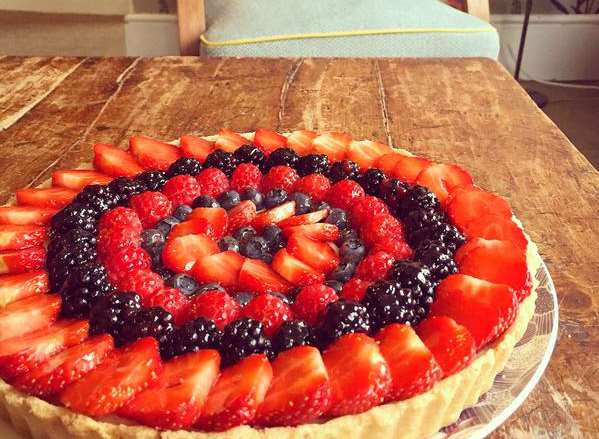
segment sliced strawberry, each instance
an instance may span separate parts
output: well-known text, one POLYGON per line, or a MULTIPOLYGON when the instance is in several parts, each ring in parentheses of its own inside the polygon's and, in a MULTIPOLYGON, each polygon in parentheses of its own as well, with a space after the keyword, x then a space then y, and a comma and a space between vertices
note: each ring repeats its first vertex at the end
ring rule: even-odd
POLYGON ((437 195, 437 197, 442 204, 446 201, 449 195, 454 188, 459 187, 471 186, 473 182, 472 177, 467 172, 457 165, 453 164, 433 164, 422 170, 416 180, 416 184, 426 187, 437 195))
POLYGON ((518 307, 516 295, 507 285, 493 283, 462 274, 455 274, 447 277, 437 287, 435 300, 431 306, 431 315, 448 316, 467 328, 475 339, 477 350, 495 339, 509 327, 515 318, 518 307))
POLYGON ((326 412, 330 401, 331 389, 327 371, 320 353, 317 348, 310 346, 299 346, 286 351, 279 354, 272 364, 273 372, 273 379, 263 402, 259 408, 255 422, 260 425, 269 426, 292 426, 308 422, 318 418, 326 412))
POLYGON ((300 155, 306 155, 312 152, 312 140, 318 135, 315 131, 302 130, 298 130, 291 133, 287 139, 287 145, 300 155))
POLYGON ((349 145, 352 139, 349 134, 340 132, 326 132, 312 139, 312 145, 313 153, 327 155, 331 162, 343 160, 346 156, 349 145))
POLYGON ((20 274, 0 275, 0 308, 18 300, 35 295, 47 293, 49 291, 48 274, 46 271, 40 270, 20 274))
POLYGON ((392 148, 384 144, 368 140, 362 141, 352 141, 349 145, 347 153, 347 159, 351 160, 357 163, 363 171, 372 167, 373 163, 380 158, 380 157, 393 152, 392 148))
POLYGON ((487 214, 468 222, 466 227, 462 229, 467 238, 473 239, 478 237, 490 240, 495 240, 508 241, 520 248, 525 250, 528 244, 528 241, 520 227, 511 220, 492 214, 487 214))
POLYGON ((397 152, 393 152, 384 155, 380 157, 373 163, 373 167, 379 169, 389 176, 392 176, 397 163, 401 160, 406 156, 397 152))
POLYGON ((392 379, 392 384, 385 401, 393 401, 406 399, 429 390, 442 376, 442 371, 432 354, 410 326, 402 324, 391 324, 380 331, 376 337, 381 353, 388 363, 392 379))
POLYGON ((447 207, 447 212, 453 224, 461 230, 464 230, 470 222, 484 216, 492 214, 505 219, 510 219, 512 215, 511 208, 507 201, 498 195, 475 187, 466 187, 455 191, 450 198, 447 207))
POLYGON ((70 170, 59 170, 52 173, 52 185, 72 189, 78 191, 84 188, 85 186, 93 184, 99 184, 104 185, 110 183, 113 178, 109 176, 96 171, 84 169, 74 169, 70 170))
POLYGON ((444 376, 452 375, 462 369, 471 362, 476 352, 475 345, 475 340, 466 327, 460 325, 450 318, 443 316, 432 316, 421 322, 416 329, 418 335, 427 347, 432 353, 435 359, 443 371, 444 376))
POLYGON ((11 303, 0 310, 0 343, 10 338, 20 336, 39 329, 46 328, 55 321, 58 316, 61 304, 61 300, 59 295, 47 294, 39 294, 22 299, 11 303))
POLYGON ((83 320, 62 320, 46 327, 21 336, 16 336, 3 341, 0 345, 0 376, 6 379, 10 379, 20 374, 31 370, 44 362, 53 355, 67 348, 81 343, 88 337, 89 323, 83 320))
POLYGON ((67 349, 53 356, 43 363, 16 378, 13 383, 14 386, 30 394, 40 397, 47 397, 62 391, 65 387, 97 367, 114 349, 114 344, 111 335, 99 335, 67 349))
POLYGON ((224 431, 236 426, 247 424, 253 421, 258 408, 262 403, 273 377, 272 367, 264 354, 254 354, 242 360, 238 363, 228 368, 224 369, 209 394, 202 415, 197 424, 202 430, 213 431, 224 431))
POLYGON ((64 188, 53 187, 51 188, 30 188, 20 189, 16 191, 16 199, 18 204, 24 206, 33 206, 45 208, 61 208, 70 203, 77 194, 77 192, 73 190, 64 188))
POLYGON ((47 238, 47 228, 42 226, 32 225, 0 225, 0 251, 9 250, 17 250, 42 245, 47 238))
POLYGON ((136 395, 155 381, 162 368, 157 341, 151 337, 146 337, 136 341, 124 348, 116 351, 96 368, 77 381, 69 385, 59 396, 60 401, 67 407, 77 412, 96 417, 103 416, 113 413, 122 407, 136 395))
POLYGON ((228 216, 226 210, 222 208, 195 208, 190 214, 187 218, 187 220, 191 220, 195 219, 202 218, 206 219, 211 226, 215 236, 218 238, 223 236, 226 232, 228 228, 228 216))
POLYGON ((38 270, 44 267, 46 251, 44 247, 32 247, 26 249, 2 252, 0 254, 0 274, 16 274, 34 270, 38 270))
POLYGON ((45 225, 49 223, 51 219, 58 210, 53 208, 13 206, 2 206, 0 209, 0 224, 29 225, 45 225))
POLYGON ((295 201, 289 201, 271 209, 261 213, 257 215, 252 224, 256 230, 261 231, 266 226, 270 224, 277 224, 286 219, 293 216, 295 213, 295 201))
POLYGON ((397 162, 393 171, 392 176, 413 185, 421 171, 430 166, 432 162, 424 157, 414 156, 405 156, 397 162))
POLYGON ((381 403, 391 386, 391 377, 389 366, 383 357, 375 340, 363 334, 353 333, 343 336, 335 341, 323 354, 324 362, 329 375, 331 390, 331 402, 327 415, 338 416, 363 412, 381 403))
POLYGON ((255 131, 253 143, 261 149, 267 154, 268 154, 276 149, 287 146, 287 138, 284 136, 276 132, 271 130, 263 129, 260 128, 255 131))
POLYGON ((96 169, 110 176, 117 177, 122 176, 131 177, 135 176, 143 171, 143 169, 132 154, 116 146, 105 144, 94 144, 94 155, 93 164, 96 169))
POLYGON ((167 170, 169 166, 181 156, 180 150, 176 146, 147 137, 143 136, 132 136, 129 142, 130 151, 140 165, 146 169, 150 169, 167 170))
POLYGON ((232 153, 241 146, 247 144, 251 143, 249 140, 237 133, 227 128, 223 128, 219 130, 218 136, 215 143, 216 148, 232 153))
POLYGON ((269 265, 262 261, 254 259, 246 258, 240 270, 238 283, 241 290, 259 293, 281 292, 285 293, 292 287, 289 283, 272 269, 269 265))
POLYGON ((287 227, 283 228, 283 233, 285 237, 289 237, 294 233, 300 233, 312 239, 322 241, 333 241, 339 239, 340 235, 339 229, 336 225, 325 223, 317 223, 315 224, 309 224, 287 227))
POLYGON ((257 216, 256 206, 251 200, 246 200, 241 202, 235 207, 228 211, 228 229, 230 232, 234 231, 239 228, 251 224, 257 216))
POLYGON ((127 418, 139 421, 146 425, 161 429, 176 430, 190 428, 199 418, 211 388, 219 375, 220 354, 215 350, 202 350, 177 357, 166 363, 157 380, 147 389, 138 394, 120 410, 119 414, 127 418))
POLYGON ((203 258, 196 263, 192 270, 192 275, 198 280, 203 283, 218 282, 224 287, 233 287, 237 285, 240 271, 245 258, 235 251, 227 251, 218 253, 203 258))
POLYGON ((271 265, 274 270, 289 282, 298 286, 304 286, 324 282, 324 274, 317 271, 310 266, 293 256, 284 248, 278 251, 274 256, 271 265))
POLYGON ((179 145, 183 156, 193 158, 203 163, 208 155, 214 150, 214 143, 199 137, 189 135, 185 135, 180 137, 179 145))
POLYGON ((213 238, 217 238, 220 237, 220 229, 218 232, 214 230, 212 224, 208 222, 206 218, 197 217, 197 218, 188 220, 178 224, 173 227, 170 232, 168 236, 170 238, 174 238, 188 235, 193 234, 202 234, 207 235, 213 238))
POLYGON ((162 252, 162 258, 166 267, 176 272, 190 272, 198 261, 208 256, 218 253, 219 249, 216 241, 207 235, 199 234, 190 234, 173 238, 169 237, 162 252))
POLYGON ((293 216, 286 219, 282 221, 277 224, 280 228, 284 228, 302 225, 311 224, 317 223, 323 220, 328 216, 329 210, 327 209, 322 209, 320 210, 300 215, 293 216))
POLYGON ((288 252, 316 270, 323 273, 329 272, 339 265, 339 257, 334 249, 326 242, 314 240, 300 233, 291 235, 288 240, 287 247, 288 252))

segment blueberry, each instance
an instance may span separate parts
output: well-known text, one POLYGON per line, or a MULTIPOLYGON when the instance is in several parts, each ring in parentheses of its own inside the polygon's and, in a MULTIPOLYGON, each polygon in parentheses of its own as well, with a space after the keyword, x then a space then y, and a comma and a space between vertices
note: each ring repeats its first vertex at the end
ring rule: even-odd
POLYGON ((344 261, 357 263, 364 257, 366 252, 366 248, 362 240, 356 238, 352 238, 344 241, 339 248, 341 260, 344 261))
POLYGON ((240 242, 244 242, 253 237, 257 235, 256 231, 253 227, 249 226, 243 226, 245 227, 241 227, 234 232, 233 236, 236 240, 240 242))
POLYGON ((265 252, 260 258, 262 261, 268 264, 269 264, 272 262, 273 256, 271 253, 265 252))
POLYGON ((198 291, 199 287, 198 283, 191 277, 186 274, 178 273, 169 278, 167 283, 170 287, 179 289, 184 294, 188 296, 194 295, 198 291))
POLYGON ((251 292, 237 292, 233 295, 233 299, 241 306, 239 307, 245 307, 255 296, 255 294, 251 292))
POLYGON ((276 188, 271 190, 266 194, 265 199, 265 208, 272 208, 282 204, 288 199, 288 194, 284 189, 276 188))
POLYGON ((325 221, 327 223, 336 225, 340 230, 347 228, 348 222, 347 213, 342 209, 336 208, 330 209, 330 211, 328 216, 325 221))
POLYGON ((166 281, 171 278, 174 274, 174 272, 169 269, 161 264, 157 264, 152 266, 152 270, 158 274, 166 281))
POLYGON ((199 196, 193 200, 192 205, 193 208, 205 207, 212 208, 216 208, 220 207, 219 203, 212 197, 208 195, 201 195, 199 196))
POLYGON ((268 252, 268 245, 267 241, 263 238, 259 236, 254 236, 241 244, 240 249, 240 253, 244 256, 257 259, 261 259, 264 254, 268 252))
POLYGON ((336 242, 337 246, 341 246, 343 242, 349 239, 359 239, 359 235, 356 229, 348 228, 347 229, 341 230, 340 233, 340 237, 336 242))
POLYGON ((345 261, 341 261, 339 265, 331 272, 329 274, 327 278, 328 280, 332 280, 340 282, 347 282, 352 276, 356 270, 356 266, 354 262, 345 261))
POLYGON ((330 204, 326 203, 328 202, 320 201, 322 202, 314 203, 313 208, 312 210, 316 211, 325 209, 329 209, 330 211, 331 207, 330 204))
POLYGON ((173 216, 180 220, 181 221, 185 221, 188 215, 191 213, 192 209, 190 206, 186 205, 179 205, 175 210, 173 214, 173 216))
POLYGON ((325 283, 325 285, 335 290, 335 293, 340 294, 342 290, 343 286, 343 283, 339 281, 335 280, 327 280, 325 283))
POLYGON ((200 285, 196 293, 197 295, 210 291, 217 290, 222 291, 226 291, 224 287, 222 287, 219 283, 215 282, 210 282, 212 283, 208 283, 200 285))
POLYGON ((239 244, 238 240, 231 236, 225 236, 220 239, 218 243, 220 250, 225 251, 230 250, 234 251, 239 252, 239 244))
POLYGON ((222 208, 227 209, 227 210, 231 209, 241 202, 240 195, 237 191, 231 190, 223 193, 218 197, 218 201, 222 208))
POLYGON ((278 226, 274 225, 267 225, 263 230, 262 236, 267 242, 271 252, 275 252, 279 249, 285 246, 285 240, 281 230, 278 226))
POLYGON ((141 236, 142 241, 141 246, 146 250, 151 253, 157 248, 162 248, 165 242, 165 235, 161 233, 158 229, 148 229, 143 232, 141 236))
POLYGON ((299 192, 295 192, 290 195, 289 200, 295 201, 295 213, 298 215, 307 213, 311 211, 312 201, 311 197, 303 193, 299 192))
POLYGON ((257 210, 262 210, 264 207, 264 195, 255 188, 247 188, 241 192, 240 196, 241 200, 247 200, 252 201, 255 205, 257 210))
POLYGON ((172 228, 180 222, 176 217, 172 216, 168 216, 159 221, 155 227, 155 229, 156 229, 165 236, 169 233, 172 228))

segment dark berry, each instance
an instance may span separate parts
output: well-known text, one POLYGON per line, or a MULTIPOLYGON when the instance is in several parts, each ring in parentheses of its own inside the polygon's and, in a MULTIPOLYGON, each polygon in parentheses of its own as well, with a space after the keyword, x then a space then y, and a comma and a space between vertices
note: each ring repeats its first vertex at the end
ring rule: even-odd
POLYGON ((327 203, 323 201, 315 203, 313 203, 312 210, 315 211, 327 209, 330 210, 331 208, 331 206, 327 203))
POLYGON ((271 190, 266 194, 265 199, 265 207, 268 209, 275 207, 282 204, 287 201, 288 197, 287 193, 284 189, 276 188, 271 190))
POLYGON ((343 209, 337 208, 331 208, 325 222, 327 223, 335 225, 341 230, 348 228, 348 218, 347 213, 343 209))
POLYGON ((204 168, 214 167, 219 169, 225 173, 229 178, 237 166, 238 161, 232 154, 222 150, 218 150, 218 149, 208 154, 204 163, 204 168))
POLYGON ((249 226, 239 227, 233 234, 233 236, 237 241, 241 242, 244 242, 257 235, 256 231, 253 227, 249 226))
POLYGON ((351 228, 347 228, 345 229, 340 231, 340 237, 336 242, 337 245, 340 246, 342 245, 344 241, 351 239, 359 239, 359 234, 357 230, 351 228))
POLYGON ((223 193, 218 197, 218 201, 221 207, 227 210, 231 209, 241 202, 241 198, 240 200, 240 195, 237 191, 231 190, 223 193))
POLYGON ((173 213, 174 217, 181 221, 185 221, 190 213, 192 212, 192 208, 188 205, 182 204, 177 207, 173 213))
POLYGON ((299 158, 297 163, 296 170, 300 176, 304 176, 315 173, 319 173, 326 176, 329 170, 329 160, 327 155, 323 154, 310 154, 299 158))
POLYGON ((244 307, 251 301, 256 297, 256 294, 251 292, 235 292, 232 297, 242 308, 244 307))
POLYGON ((272 342, 272 347, 275 354, 285 351, 298 346, 311 345, 313 342, 313 331, 304 321, 298 320, 291 320, 283 323, 273 337, 272 342))
POLYGON ((423 209, 432 209, 439 210, 439 202, 435 194, 424 187, 416 185, 406 191, 406 192, 398 207, 398 212, 402 218, 406 216, 411 211, 423 209))
POLYGON ((343 283, 337 280, 327 280, 325 283, 325 285, 333 289, 337 295, 341 295, 340 294, 343 288, 343 283))
POLYGON ((362 301, 368 310, 373 331, 375 331, 392 323, 398 323, 411 324, 415 322, 415 318, 414 309, 419 306, 414 300, 412 290, 408 289, 402 289, 397 282, 380 280, 374 283, 367 288, 363 301, 362 301))
POLYGON ((417 248, 415 253, 417 259, 429 268, 433 281, 437 282, 448 276, 448 275, 456 273, 458 269, 451 252, 442 242, 434 241, 425 241, 417 248))
POLYGON ((79 229, 94 233, 96 232, 97 216, 95 209, 80 203, 71 203, 55 214, 51 221, 52 231, 53 235, 59 235, 73 229, 79 229))
POLYGON ((202 168, 202 164, 197 160, 193 158, 187 157, 181 157, 171 164, 167 172, 169 177, 173 177, 179 175, 186 175, 195 176, 201 172, 202 168))
POLYGON ((263 229, 262 236, 266 241, 269 247, 269 250, 273 253, 282 248, 286 245, 285 239, 282 232, 281 228, 275 225, 268 225, 263 229))
POLYGON ((95 248, 97 241, 95 234, 81 229, 73 229, 53 238, 49 241, 46 257, 47 262, 51 261, 61 251, 66 248, 71 248, 88 249, 95 248))
POLYGON ((192 208, 200 208, 204 207, 209 208, 216 208, 220 207, 220 205, 216 200, 214 197, 207 195, 201 195, 199 196, 193 200, 192 204, 192 208))
POLYGON ((338 266, 334 269, 328 274, 327 279, 336 281, 341 282, 347 282, 353 275, 356 269, 356 263, 349 261, 341 261, 338 266))
POLYGON ((195 352, 201 349, 218 349, 222 337, 222 333, 217 327, 213 321, 201 317, 196 319, 188 321, 182 326, 173 331, 168 341, 164 354, 167 359, 179 355, 191 352, 195 352))
POLYGON ((238 240, 231 236, 223 236, 218 242, 219 249, 222 251, 227 251, 229 250, 239 252, 240 247, 239 242, 238 240))
POLYGON ((134 180, 126 177, 118 177, 111 181, 108 186, 119 198, 119 204, 123 206, 127 205, 131 197, 134 195, 140 194, 146 190, 146 186, 138 180, 134 180))
POLYGON ((157 229, 148 229, 141 233, 141 246, 152 255, 155 254, 159 254, 162 250, 164 246, 165 242, 165 235, 157 229))
POLYGON ((154 337, 158 342, 160 347, 161 355, 166 358, 169 354, 169 348, 170 338, 175 329, 172 315, 160 307, 153 307, 149 308, 144 308, 135 313, 132 320, 126 324, 121 333, 128 343, 144 337, 154 337))
POLYGON ((359 332, 368 333, 371 327, 367 308, 362 304, 341 299, 329 304, 326 309, 321 325, 318 330, 318 341, 321 348, 324 348, 332 342, 343 335, 350 333, 359 332))
POLYGON ((364 243, 361 239, 357 238, 351 238, 344 241, 339 248, 339 254, 342 261, 348 262, 352 262, 356 264, 363 259, 366 253, 366 248, 364 243))
POLYGON ((299 156, 297 154, 293 149, 287 148, 279 148, 275 150, 267 157, 262 166, 262 171, 265 175, 273 166, 288 166, 294 169, 299 160, 299 156))
POLYGON ((169 216, 167 217, 166 217, 161 220, 156 224, 155 229, 165 236, 167 235, 174 226, 180 223, 179 219, 173 216, 169 216))
POLYGON ((141 173, 134 179, 144 185, 145 190, 152 191, 160 191, 168 179, 169 178, 166 172, 162 171, 153 170, 149 170, 141 173))
POLYGON ((401 201, 409 188, 408 184, 398 179, 393 178, 385 180, 379 187, 379 192, 378 196, 383 199, 392 211, 396 211, 398 208, 401 201))
POLYGON ((142 309, 142 300, 140 296, 134 293, 119 293, 103 297, 92 307, 89 320, 90 326, 90 335, 95 335, 107 333, 113 336, 116 344, 120 346, 127 342, 126 333, 126 329, 131 325, 134 315, 142 309))
POLYGON ((312 200, 310 196, 300 192, 294 192, 289 196, 289 200, 295 201, 295 212, 297 216, 302 214, 309 213, 312 209, 312 200))
POLYGON ((240 195, 241 200, 248 200, 253 202, 257 210, 262 210, 264 207, 264 195, 255 188, 247 188, 241 192, 240 195))
POLYGON ((187 296, 191 296, 196 294, 199 288, 199 285, 195 279, 190 276, 186 274, 181 273, 177 273, 170 277, 167 282, 168 286, 179 289, 181 292, 187 296))
POLYGON ((271 345, 270 340, 263 334, 263 323, 249 318, 245 317, 231 323, 225 327, 220 346, 223 367, 229 366, 250 355, 256 353, 264 353, 272 357, 271 345))
POLYGON ((359 176, 358 182, 362 187, 367 194, 375 196, 379 196, 379 190, 381 185, 387 178, 384 172, 379 169, 373 168, 369 169, 359 176))
POLYGON ((51 291, 59 291, 65 281, 73 268, 87 264, 95 261, 97 257, 97 252, 95 247, 83 245, 81 246, 68 245, 61 250, 51 259, 47 259, 47 265, 49 278, 49 282, 51 291))
POLYGON ((421 229, 409 231, 407 234, 408 243, 413 247, 417 247, 424 241, 430 240, 443 242, 448 249, 453 252, 454 251, 465 242, 465 238, 454 226, 444 222, 440 222, 435 224, 421 228, 421 229))
POLYGON ((61 307, 61 316, 68 318, 87 318, 91 309, 99 299, 113 292, 113 288, 109 281, 106 270, 102 265, 95 263, 92 263, 73 268, 60 291, 62 300, 61 307))
POLYGON ((243 145, 239 148, 233 153, 234 158, 236 159, 238 163, 252 163, 260 168, 265 160, 265 155, 259 148, 254 145, 248 145, 243 145))
POLYGON ((278 292, 271 292, 267 294, 269 294, 278 298, 286 304, 288 305, 292 305, 293 304, 293 300, 288 296, 285 294, 278 292))
POLYGON ((269 247, 267 241, 263 237, 259 236, 255 236, 243 241, 240 245, 240 253, 245 256, 251 258, 257 259, 261 259, 264 254, 268 253, 269 247))
POLYGON ((101 214, 112 208, 116 207, 119 202, 119 197, 109 186, 99 185, 88 185, 75 197, 74 202, 82 204, 92 208, 99 214, 101 214))
POLYGON ((432 288, 431 277, 431 272, 425 265, 420 262, 412 261, 395 261, 389 273, 389 279, 396 281, 399 284, 400 288, 408 288, 413 290, 417 293, 416 289, 420 292, 425 292, 432 288))
POLYGON ((414 210, 408 213, 403 217, 403 221, 408 233, 419 230, 432 225, 439 225, 444 219, 443 214, 434 209, 429 208, 427 209, 420 209, 414 210))
POLYGON ((216 282, 210 282, 212 283, 207 283, 200 285, 196 293, 197 295, 202 294, 208 291, 218 290, 221 291, 226 291, 224 287, 218 283, 216 282))
POLYGON ((152 268, 152 270, 162 277, 163 280, 168 281, 175 273, 160 263, 158 264, 153 263, 152 268))
POLYGON ((350 160, 344 160, 333 163, 330 167, 328 176, 332 183, 335 183, 341 180, 346 179, 357 179, 360 174, 360 169, 357 163, 350 160))

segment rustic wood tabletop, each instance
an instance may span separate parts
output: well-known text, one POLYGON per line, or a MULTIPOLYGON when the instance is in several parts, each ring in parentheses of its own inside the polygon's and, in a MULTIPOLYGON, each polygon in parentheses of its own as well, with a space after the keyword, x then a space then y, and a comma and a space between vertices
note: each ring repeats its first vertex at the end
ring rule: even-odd
POLYGON ((7 201, 15 189, 41 183, 54 169, 70 167, 90 160, 92 143, 101 142, 125 145, 129 136, 141 133, 161 139, 176 139, 182 134, 213 134, 222 126, 243 132, 265 127, 286 131, 295 129, 340 130, 351 132, 354 137, 380 140, 441 161, 452 161, 464 166, 481 186, 505 195, 537 245, 555 281, 560 305, 560 326, 557 347, 543 379, 521 407, 492 437, 599 437, 599 255, 599 173, 537 107, 502 67, 488 59, 215 59, 175 57, 151 59, 111 58, 94 59, 0 57, 0 195, 1 204, 7 201))

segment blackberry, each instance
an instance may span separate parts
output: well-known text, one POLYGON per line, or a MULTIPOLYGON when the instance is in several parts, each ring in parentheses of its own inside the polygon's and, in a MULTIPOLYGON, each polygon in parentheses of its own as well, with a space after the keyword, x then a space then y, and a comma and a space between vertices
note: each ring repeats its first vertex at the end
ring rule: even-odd
POLYGON ((360 169, 357 163, 350 160, 344 160, 333 163, 330 167, 328 175, 333 184, 344 179, 357 179, 360 174, 360 169))
POLYGON ((392 323, 397 323, 412 324, 415 320, 415 309, 419 306, 418 302, 414 299, 413 291, 406 288, 401 288, 397 282, 380 280, 367 287, 366 293, 362 302, 368 310, 373 331, 377 331, 382 328, 392 323))
POLYGON ((312 330, 304 321, 298 320, 291 320, 283 323, 277 331, 272 340, 272 345, 273 351, 277 354, 297 346, 309 345, 313 344, 313 335, 312 330))
POLYGON ((62 300, 61 309, 61 316, 69 318, 87 318, 92 307, 99 299, 115 291, 109 281, 106 270, 102 265, 95 263, 91 263, 82 266, 73 268, 60 291, 62 300))
POLYGON ((129 292, 125 293, 119 293, 103 297, 92 307, 89 320, 90 326, 90 335, 96 335, 106 333, 112 335, 117 346, 121 346, 128 341, 127 334, 132 321, 136 313, 142 309, 142 300, 140 296, 134 293, 129 292))
POLYGON ((327 155, 323 154, 310 154, 305 156, 300 157, 296 166, 296 170, 300 176, 304 176, 309 175, 315 173, 319 173, 323 175, 327 175, 329 170, 329 160, 327 155))
POLYGON ((120 199, 118 195, 108 186, 95 184, 93 185, 88 185, 75 197, 74 202, 80 203, 92 208, 99 214, 101 214, 117 206, 120 199))
POLYGON ((403 218, 403 222, 406 227, 408 234, 419 231, 419 230, 427 227, 440 225, 444 219, 443 214, 434 209, 428 208, 426 209, 416 209, 406 214, 403 218))
POLYGON ((197 160, 193 158, 187 157, 181 157, 169 166, 167 173, 169 177, 172 177, 180 175, 186 175, 195 176, 202 171, 202 164, 197 160))
POLYGON ((209 208, 216 208, 220 207, 220 204, 218 203, 214 197, 207 195, 201 195, 199 196, 193 200, 192 204, 192 208, 208 207, 209 208))
POLYGON ((97 219, 96 221, 97 214, 94 209, 86 205, 79 203, 71 203, 55 214, 51 221, 52 232, 53 236, 60 235, 72 229, 80 229, 88 232, 95 233, 96 231, 97 219))
POLYGON ((213 321, 202 317, 188 321, 182 326, 176 329, 171 333, 162 353, 165 359, 191 352, 195 352, 201 349, 217 349, 220 343, 222 336, 222 331, 219 330, 213 321))
POLYGON ((381 185, 387 178, 384 172, 379 169, 375 168, 371 168, 366 171, 358 177, 357 181, 363 188, 366 193, 370 195, 377 196, 379 195, 379 190, 381 185))
POLYGON ((216 150, 208 154, 204 163, 204 168, 214 167, 219 169, 225 173, 229 178, 237 166, 237 160, 232 154, 222 150, 216 150))
POLYGON ((153 337, 158 341, 161 354, 164 357, 169 354, 170 348, 170 337, 175 329, 172 315, 160 307, 153 307, 149 308, 143 308, 134 314, 132 320, 125 326, 121 332, 121 336, 125 338, 127 343, 146 337, 153 337))
POLYGON ((350 333, 359 332, 368 333, 371 327, 367 308, 363 304, 341 299, 336 302, 330 303, 327 307, 321 325, 318 329, 318 343, 321 348, 325 348, 332 342, 343 335, 350 333))
POLYGON ((66 232, 59 236, 55 237, 49 242, 46 257, 48 262, 55 258, 57 254, 67 247, 71 248, 88 249, 95 248, 97 241, 96 235, 88 231, 76 228, 66 232))
POLYGON ((433 281, 437 282, 451 274, 457 273, 457 266, 452 256, 451 250, 446 247, 442 242, 425 240, 415 251, 417 259, 429 268, 433 281))
POLYGON ((97 252, 95 248, 86 244, 79 246, 70 244, 64 247, 51 259, 47 259, 47 265, 49 278, 49 282, 51 291, 59 291, 64 282, 75 267, 81 266, 95 261, 97 257, 97 252))
POLYGON ((385 181, 380 185, 379 190, 378 196, 383 199, 392 211, 396 212, 402 200, 406 193, 409 188, 408 184, 398 179, 392 178, 385 181))
POLYGON ((148 170, 141 173, 135 178, 135 181, 143 185, 145 190, 150 191, 160 191, 168 179, 167 173, 163 171, 152 170, 148 170))
POLYGON ((417 185, 407 190, 398 207, 398 213, 403 218, 411 211, 423 209, 432 209, 439 210, 439 202, 435 194, 424 187, 417 185))
POLYGON ((439 222, 418 230, 412 231, 407 234, 408 243, 413 247, 418 247, 423 241, 430 240, 443 242, 448 249, 453 252, 465 242, 465 237, 459 232, 455 226, 444 222, 439 222))
POLYGON ((401 288, 408 288, 414 290, 415 295, 419 296, 426 293, 433 288, 432 281, 432 276, 430 271, 425 265, 420 262, 412 261, 395 261, 388 275, 389 279, 397 282, 401 288))
POLYGON ((254 145, 249 144, 247 145, 243 145, 233 152, 233 156, 238 163, 251 163, 261 168, 265 160, 265 156, 263 152, 259 148, 254 145))
POLYGON ((119 198, 119 205, 126 206, 132 196, 144 192, 146 188, 144 184, 139 181, 135 180, 125 177, 119 177, 111 181, 108 186, 119 198))
POLYGON ((272 357, 271 342, 263 333, 263 323, 250 318, 245 317, 231 323, 225 327, 220 346, 221 357, 223 366, 229 366, 250 355, 256 353, 265 353, 267 356, 272 357))
POLYGON ((293 149, 284 147, 286 148, 279 148, 273 151, 264 162, 261 169, 265 175, 272 167, 277 166, 288 166, 294 169, 299 160, 299 156, 297 154, 293 149))

